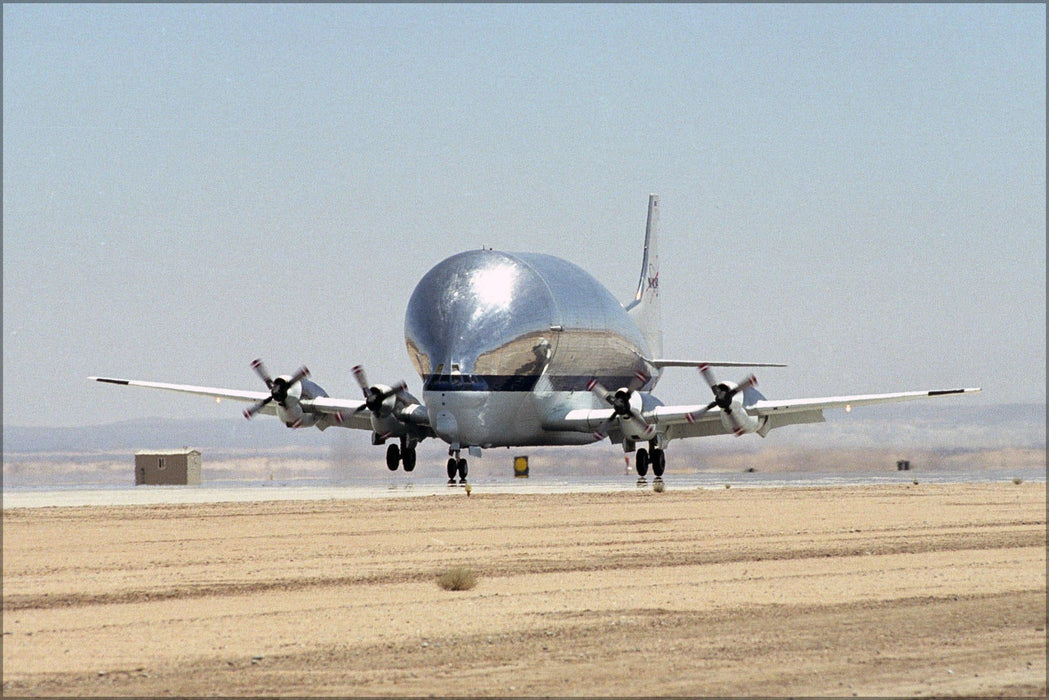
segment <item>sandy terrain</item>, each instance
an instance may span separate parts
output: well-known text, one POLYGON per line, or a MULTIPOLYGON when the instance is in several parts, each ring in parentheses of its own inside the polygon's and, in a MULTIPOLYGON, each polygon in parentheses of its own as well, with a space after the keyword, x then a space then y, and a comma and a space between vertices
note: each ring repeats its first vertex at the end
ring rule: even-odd
POLYGON ((3 512, 3 690, 12 695, 388 695, 752 695, 1046 695, 1046 492, 1045 483, 979 485, 899 485, 800 489, 703 489, 543 495, 496 495, 452 489, 443 495, 395 499, 18 509, 3 512), (472 591, 445 591, 435 583, 437 573, 462 564, 478 575, 472 591))

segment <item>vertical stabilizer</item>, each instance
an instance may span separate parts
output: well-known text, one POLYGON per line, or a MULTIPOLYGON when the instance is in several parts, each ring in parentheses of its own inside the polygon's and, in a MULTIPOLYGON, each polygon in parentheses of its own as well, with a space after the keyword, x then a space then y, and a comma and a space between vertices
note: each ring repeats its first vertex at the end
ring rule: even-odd
POLYGON ((659 265, 658 244, 659 196, 654 194, 649 197, 648 215, 646 227, 643 262, 637 291, 633 300, 626 308, 644 335, 649 347, 648 350, 652 358, 663 357, 662 328, 659 295, 659 265))

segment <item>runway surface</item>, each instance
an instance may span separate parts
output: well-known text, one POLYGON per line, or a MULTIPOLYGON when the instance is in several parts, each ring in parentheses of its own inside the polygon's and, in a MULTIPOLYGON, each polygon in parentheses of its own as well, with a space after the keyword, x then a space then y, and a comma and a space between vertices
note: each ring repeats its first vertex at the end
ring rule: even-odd
MULTIPOLYGON (((144 486, 4 489, 3 508, 13 508, 206 503, 415 497, 456 493, 440 476, 406 475, 397 471, 385 479, 377 478, 351 483, 333 483, 329 480, 225 481, 207 482, 199 486, 144 486)), ((665 475, 663 483, 666 489, 751 488, 819 487, 927 483, 951 484, 1012 482, 1015 478, 1027 482, 1046 482, 1045 469, 1026 468, 888 472, 884 471, 743 473, 737 472, 715 472, 665 475)), ((472 494, 537 494, 626 492, 652 488, 655 482, 651 477, 639 482, 635 475, 563 477, 540 475, 529 478, 489 477, 470 481, 472 494)))
MULTIPOLYGON (((901 479, 896 483, 778 488, 670 485, 663 494, 629 484, 604 491, 533 494, 526 490, 561 487, 534 481, 471 489, 417 484, 408 497, 324 497, 322 487, 111 490, 107 497, 146 494, 294 495, 294 500, 4 509, 3 689, 5 696, 398 695, 670 695, 703 696, 781 695, 886 696, 947 695, 1045 696, 1046 688, 1046 496, 1045 483, 922 483, 901 479), (437 575, 457 565, 476 573, 476 587, 452 592, 437 585, 437 575)), ((358 493, 386 496, 389 489, 379 486, 358 493)))

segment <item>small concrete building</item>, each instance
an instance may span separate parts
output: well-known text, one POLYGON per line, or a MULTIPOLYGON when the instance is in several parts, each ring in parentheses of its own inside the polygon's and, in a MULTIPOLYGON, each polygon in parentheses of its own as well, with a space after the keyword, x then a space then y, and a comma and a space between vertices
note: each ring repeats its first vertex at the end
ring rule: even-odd
POLYGON ((135 485, 201 485, 201 452, 192 448, 172 451, 140 451, 135 453, 135 485))

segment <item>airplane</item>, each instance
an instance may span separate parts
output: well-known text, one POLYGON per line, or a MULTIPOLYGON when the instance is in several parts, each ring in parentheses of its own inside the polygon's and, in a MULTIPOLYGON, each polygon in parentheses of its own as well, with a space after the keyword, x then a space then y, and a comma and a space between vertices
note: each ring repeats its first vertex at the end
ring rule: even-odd
POLYGON ((332 398, 312 380, 305 365, 292 374, 272 377, 260 359, 250 365, 266 385, 266 392, 90 376, 98 382, 179 392, 250 403, 243 416, 276 415, 288 428, 339 427, 370 431, 373 445, 387 445, 387 467, 412 472, 416 465, 416 446, 429 437, 448 443, 448 484, 466 482, 469 467, 463 452, 476 457, 486 448, 590 444, 607 439, 634 456, 635 469, 642 481, 650 469, 658 480, 666 470, 666 451, 673 440, 725 434, 766 436, 770 430, 788 425, 824 422, 823 410, 980 392, 980 387, 770 401, 757 390, 753 373, 738 382, 718 381, 712 368, 785 367, 775 363, 679 360, 663 358, 658 241, 659 196, 650 195, 640 278, 634 298, 624 305, 586 271, 563 259, 545 254, 504 252, 485 248, 453 254, 429 270, 417 284, 407 305, 404 328, 407 353, 422 382, 422 401, 410 394, 406 382, 371 384, 360 364, 351 369, 363 398, 332 398), (697 368, 713 399, 687 405, 665 405, 652 393, 665 368, 697 368))

